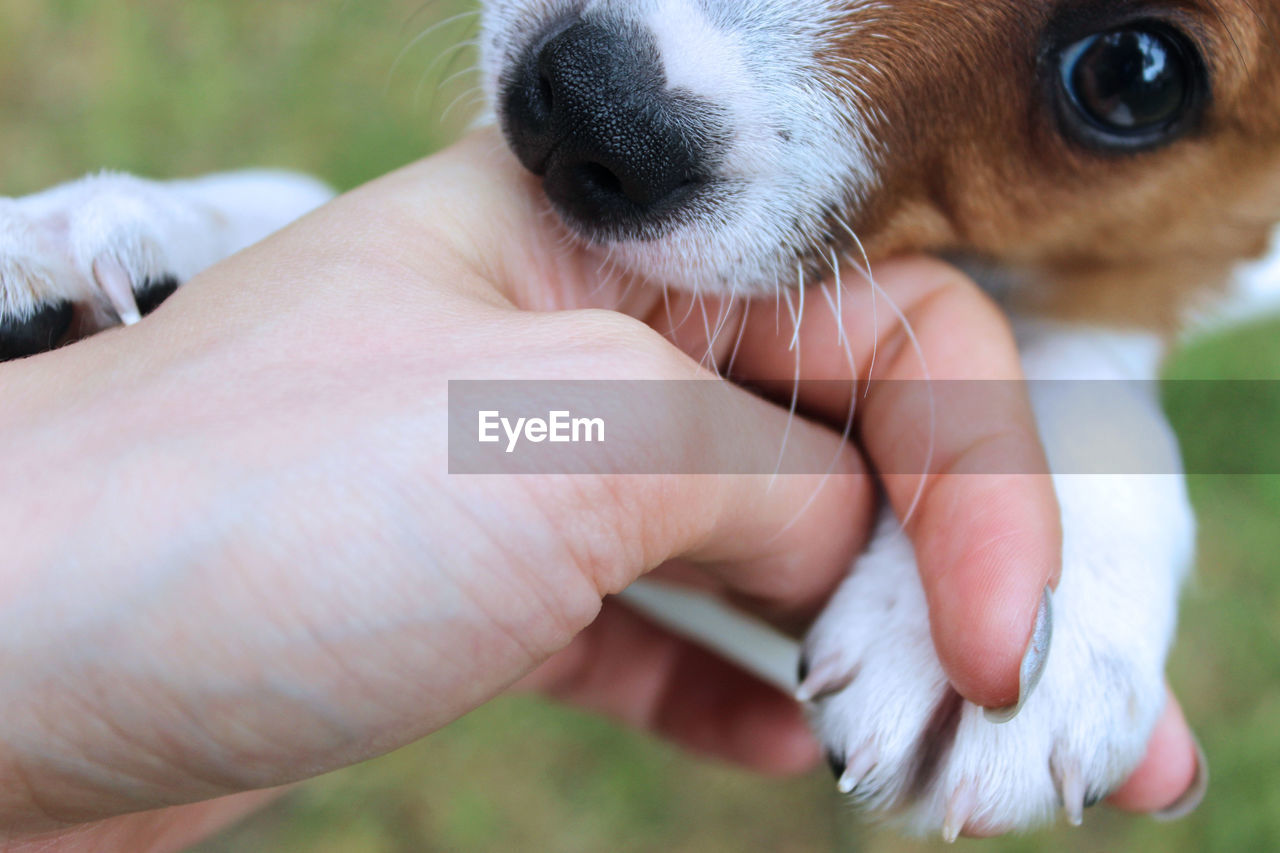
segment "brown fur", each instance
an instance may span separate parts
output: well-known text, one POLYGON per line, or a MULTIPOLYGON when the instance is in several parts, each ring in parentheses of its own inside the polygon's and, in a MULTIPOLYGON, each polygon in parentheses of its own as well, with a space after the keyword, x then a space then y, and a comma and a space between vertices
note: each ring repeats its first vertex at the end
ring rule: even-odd
POLYGON ((1065 0, 1060 5, 1038 0, 899 0, 876 9, 875 33, 853 33, 828 60, 833 68, 848 66, 884 119, 875 126, 882 182, 873 196, 857 204, 850 223, 875 257, 915 250, 962 252, 988 260, 1044 285, 1021 292, 1022 306, 1077 320, 1171 329, 1206 290, 1224 285, 1235 262, 1261 254, 1280 215, 1280 0, 1176 0, 1148 3, 1065 0), (1209 69, 1211 100, 1202 123, 1184 137, 1156 150, 1122 154, 1091 150, 1062 135, 1043 83, 1043 35, 1056 16, 1075 11, 1102 20, 1158 18, 1177 25, 1199 44, 1209 69))

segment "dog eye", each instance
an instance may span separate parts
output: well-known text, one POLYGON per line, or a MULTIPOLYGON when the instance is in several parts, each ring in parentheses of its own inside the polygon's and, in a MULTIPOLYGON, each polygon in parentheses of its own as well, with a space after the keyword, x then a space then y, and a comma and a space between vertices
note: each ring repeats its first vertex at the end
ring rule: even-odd
POLYGON ((1170 140, 1189 127, 1201 110, 1204 74, 1198 53, 1186 35, 1155 22, 1139 23, 1083 38, 1059 53, 1059 79, 1066 103, 1065 118, 1070 129, 1086 143, 1114 149, 1131 150, 1151 147, 1170 140))

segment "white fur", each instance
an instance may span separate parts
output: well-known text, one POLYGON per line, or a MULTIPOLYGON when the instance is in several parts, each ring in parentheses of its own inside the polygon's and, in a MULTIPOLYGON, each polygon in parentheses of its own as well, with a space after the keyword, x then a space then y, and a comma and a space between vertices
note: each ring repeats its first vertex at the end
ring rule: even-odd
POLYGON ((1240 264, 1235 271, 1234 286, 1226 299, 1201 309, 1188 326, 1198 332, 1227 327, 1262 316, 1280 314, 1280 227, 1272 231, 1270 252, 1260 259, 1240 264))

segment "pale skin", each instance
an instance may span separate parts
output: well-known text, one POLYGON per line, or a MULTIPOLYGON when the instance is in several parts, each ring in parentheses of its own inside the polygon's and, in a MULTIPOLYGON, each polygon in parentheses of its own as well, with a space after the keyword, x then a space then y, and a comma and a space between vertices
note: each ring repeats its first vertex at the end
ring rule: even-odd
MULTIPOLYGON (((883 462, 915 424, 895 422, 891 401, 867 400, 859 446, 841 442, 839 431, 801 420, 788 439, 816 459, 838 459, 835 477, 449 477, 445 459, 446 381, 451 378, 696 378, 707 343, 701 321, 675 330, 669 343, 666 305, 648 289, 600 281, 599 260, 559 242, 528 180, 482 135, 338 200, 279 235, 199 276, 146 321, 0 370, 0 482, 22 484, 1 496, 0 649, 22 664, 0 670, 0 850, 177 850, 263 803, 280 787, 420 739, 513 686, 532 688, 654 731, 691 749, 768 773, 801 773, 820 759, 794 702, 604 599, 655 567, 712 585, 788 628, 810 618, 864 543, 876 500, 862 454, 883 462), (543 309, 590 305, 626 311, 543 309)), ((1010 704, 1040 591, 1059 571, 1057 510, 1047 477, 985 476, 935 480, 911 520, 940 656, 957 690, 984 707, 1010 704)), ((1005 319, 970 282, 948 267, 922 258, 883 265, 879 282, 912 320, 934 377, 1016 378, 1018 359, 1005 319)), ((1165 808, 1189 786, 1196 767, 1193 741, 1176 703, 1171 700, 1144 763, 1111 802, 1134 812, 1165 808)), ((875 338, 884 376, 911 377, 919 364, 888 311, 873 335, 863 297, 848 295, 843 319, 856 365, 867 366, 875 338)), ((791 376, 790 334, 776 335, 773 310, 753 310, 747 316, 734 374, 760 380, 791 376)), ((830 311, 812 311, 801 332, 804 378, 852 380, 830 311)), ((1033 435, 1030 413, 1021 402, 977 425, 962 446, 938 448, 944 460, 960 466, 992 436, 1033 435)), ((733 441, 706 432, 642 449, 671 457, 734 452, 733 441)), ((786 410, 742 393, 735 422, 786 418, 786 410)), ((839 421, 848 399, 804 399, 804 410, 839 421)), ((903 509, 916 489, 906 481, 888 483, 889 499, 903 509)), ((737 340, 736 313, 716 349, 737 340)))

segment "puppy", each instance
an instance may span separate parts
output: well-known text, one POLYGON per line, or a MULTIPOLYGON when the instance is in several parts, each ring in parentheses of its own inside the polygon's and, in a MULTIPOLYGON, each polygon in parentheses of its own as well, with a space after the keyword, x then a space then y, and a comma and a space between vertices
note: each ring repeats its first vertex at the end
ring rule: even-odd
MULTIPOLYGON (((511 150, 542 182, 551 205, 568 228, 622 267, 671 285, 729 294, 754 294, 815 281, 895 253, 924 250, 958 258, 1001 299, 1016 321, 1025 373, 1033 380, 1147 380, 1155 377, 1164 343, 1188 316, 1243 278, 1278 280, 1279 264, 1242 265, 1268 251, 1280 212, 1280 6, 1273 0, 982 0, 960 3, 914 0, 493 0, 482 30, 483 69, 511 150)), ((1100 475, 1079 456, 1098 428, 1060 383, 1032 383, 1031 393, 1062 509, 1064 570, 1056 593, 1046 591, 1023 666, 1021 707, 987 711, 959 701, 936 659, 912 551, 896 520, 888 517, 807 638, 800 690, 845 793, 917 832, 999 832, 1044 822, 1062 808, 1072 823, 1136 768, 1164 702, 1163 669, 1174 626, 1177 593, 1192 560, 1193 522, 1181 477, 1100 475)), ((1178 471, 1176 444, 1147 386, 1119 381, 1107 387, 1108 416, 1139 435, 1152 470, 1178 471)))
MULTIPOLYGON (((946 253, 974 271, 1017 319, 1025 372, 1033 379, 1147 379, 1155 377, 1163 345, 1208 295, 1228 293, 1241 278, 1280 279, 1280 263, 1244 263, 1267 253, 1280 212, 1280 8, 1279 0, 971 0, 489 0, 484 9, 481 62, 493 109, 515 156, 542 180, 548 201, 568 229, 630 271, 666 285, 731 294, 766 294, 908 250, 946 253)), ((888 517, 806 640, 802 695, 846 794, 919 832, 1006 831, 1050 820, 1062 808, 1072 822, 1134 770, 1164 703, 1163 669, 1193 548, 1193 521, 1180 477, 1055 474, 1065 536, 1061 583, 1043 602, 1023 668, 1021 705, 995 713, 958 701, 935 656, 912 550, 895 520, 888 517)), ((0 204, 0 359, 28 356, 107 325, 134 322, 182 280, 323 202, 329 191, 304 177, 254 172, 165 185, 109 174, 0 204)), ((1068 471, 1087 422, 1045 384, 1031 389, 1043 440, 1056 471, 1068 471)), ((1151 451, 1174 471, 1177 447, 1155 401, 1132 384, 1114 404, 1114 417, 1139 425, 1151 451)))

